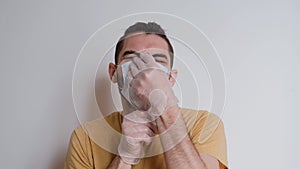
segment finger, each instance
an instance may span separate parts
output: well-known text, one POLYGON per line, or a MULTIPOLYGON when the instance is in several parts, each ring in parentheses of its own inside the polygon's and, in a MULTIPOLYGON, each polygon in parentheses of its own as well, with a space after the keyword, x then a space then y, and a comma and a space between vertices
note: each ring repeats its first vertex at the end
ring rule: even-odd
POLYGON ((148 145, 152 142, 153 138, 149 137, 144 139, 143 138, 143 142, 146 144, 144 145, 148 145))
POLYGON ((149 136, 155 136, 155 134, 158 134, 158 129, 156 124, 153 120, 153 122, 150 122, 146 124, 147 126, 151 131, 151 134, 153 134, 149 136))
POLYGON ((142 70, 146 68, 145 62, 138 57, 134 57, 133 59, 133 63, 136 65, 139 70, 142 70))
POLYGON ((144 134, 144 136, 136 138, 131 138, 130 142, 132 142, 133 144, 142 143, 146 143, 144 144, 148 145, 152 142, 153 138, 148 136, 146 135, 148 134, 144 134))
POLYGON ((135 77, 140 71, 135 63, 132 62, 129 66, 129 72, 130 72, 132 77, 135 77))
POLYGON ((142 61, 148 65, 153 66, 157 65, 154 63, 156 63, 152 55, 145 53, 141 53, 140 56, 141 60, 144 60, 142 61))
POLYGON ((125 84, 129 85, 134 76, 132 75, 132 71, 130 70, 130 66, 129 69, 127 73, 126 72, 126 76, 125 79, 126 77, 126 81, 127 83, 125 84))
POLYGON ((144 125, 139 125, 134 127, 138 128, 137 129, 137 133, 136 133, 139 138, 144 138, 156 136, 155 135, 153 132, 148 126, 144 125))

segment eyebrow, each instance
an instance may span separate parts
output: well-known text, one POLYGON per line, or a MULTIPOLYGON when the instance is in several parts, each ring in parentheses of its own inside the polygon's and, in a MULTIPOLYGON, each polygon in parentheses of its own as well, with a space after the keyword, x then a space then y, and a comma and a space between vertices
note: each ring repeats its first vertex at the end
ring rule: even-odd
POLYGON ((128 50, 124 52, 121 56, 122 57, 119 57, 120 62, 126 55, 132 54, 136 54, 134 55, 139 56, 139 53, 135 52, 137 51, 132 50, 128 50))
POLYGON ((167 60, 168 60, 168 58, 165 54, 159 53, 151 55, 155 58, 158 57, 159 57, 163 58, 167 60))
POLYGON ((137 52, 132 50, 127 50, 129 51, 125 51, 122 56, 124 57, 125 55, 134 54, 138 56, 139 56, 139 52, 138 54, 137 52))
MULTIPOLYGON (((140 56, 140 53, 137 52, 133 50, 128 50, 124 52, 122 56, 122 58, 127 55, 131 54, 135 54, 136 56, 140 56)), ((154 58, 159 58, 157 57, 163 58, 167 60, 168 60, 168 57, 164 54, 160 53, 157 53, 152 55, 154 58)))

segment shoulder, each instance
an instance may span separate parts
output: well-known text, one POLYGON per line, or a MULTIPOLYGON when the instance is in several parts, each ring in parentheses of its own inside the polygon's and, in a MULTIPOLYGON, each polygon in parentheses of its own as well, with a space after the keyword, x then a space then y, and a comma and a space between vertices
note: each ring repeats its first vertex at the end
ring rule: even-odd
POLYGON ((209 138, 216 132, 222 132, 224 127, 222 120, 219 116, 206 110, 196 110, 184 108, 181 108, 181 112, 188 128, 190 132, 190 137, 199 137, 199 139, 200 143, 205 141, 209 138))
POLYGON ((188 126, 197 123, 197 125, 201 125, 201 126, 210 124, 215 123, 222 123, 222 121, 220 117, 215 114, 210 112, 206 110, 197 110, 185 108, 180 108, 180 110, 184 119, 188 126))
POLYGON ((190 118, 195 116, 195 114, 197 118, 200 119, 204 119, 204 120, 210 116, 215 119, 217 120, 220 119, 217 115, 213 113, 206 110, 198 110, 187 108, 180 108, 181 113, 182 113, 185 118, 190 118))
POLYGON ((81 124, 75 128, 71 136, 71 140, 80 140, 78 141, 88 140, 91 135, 93 135, 94 131, 104 130, 109 126, 113 129, 117 131, 121 131, 121 123, 122 117, 119 112, 114 112, 110 114, 103 118, 99 118, 91 121, 86 122, 82 124, 81 124))

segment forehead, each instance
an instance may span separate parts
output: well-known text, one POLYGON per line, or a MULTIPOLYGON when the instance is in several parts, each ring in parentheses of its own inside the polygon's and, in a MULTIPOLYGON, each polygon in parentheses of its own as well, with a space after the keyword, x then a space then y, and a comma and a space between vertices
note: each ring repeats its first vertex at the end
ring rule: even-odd
POLYGON ((124 39, 123 47, 120 53, 122 56, 124 52, 129 50, 136 51, 147 51, 152 52, 150 53, 157 51, 155 52, 163 53, 168 55, 168 45, 166 41, 164 39, 157 35, 153 34, 149 34, 141 33, 143 34, 138 34, 132 35, 124 39))

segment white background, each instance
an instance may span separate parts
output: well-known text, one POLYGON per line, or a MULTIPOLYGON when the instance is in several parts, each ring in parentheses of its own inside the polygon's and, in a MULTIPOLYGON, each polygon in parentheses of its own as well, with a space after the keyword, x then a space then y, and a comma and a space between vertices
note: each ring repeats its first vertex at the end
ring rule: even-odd
POLYGON ((300 1, 226 1, 192 2, 188 3, 169 1, 81 1, 77 0, 61 1, 55 0, 43 1, 1 0, 0 5, 0 119, 1 136, 0 141, 0 160, 1 168, 12 168, 21 169, 44 168, 51 169, 62 168, 70 135, 73 129, 79 124, 73 106, 71 89, 73 68, 80 49, 88 38, 93 33, 100 27, 112 20, 131 13, 149 11, 164 12, 173 14, 187 19, 205 32, 212 41, 217 49, 223 62, 227 80, 227 98, 226 107, 223 117, 228 143, 229 167, 237 169, 264 168, 280 169, 284 168, 295 169, 300 169, 299 123, 300 113, 299 103, 300 97, 300 81, 299 77, 300 67, 300 21, 300 1))

